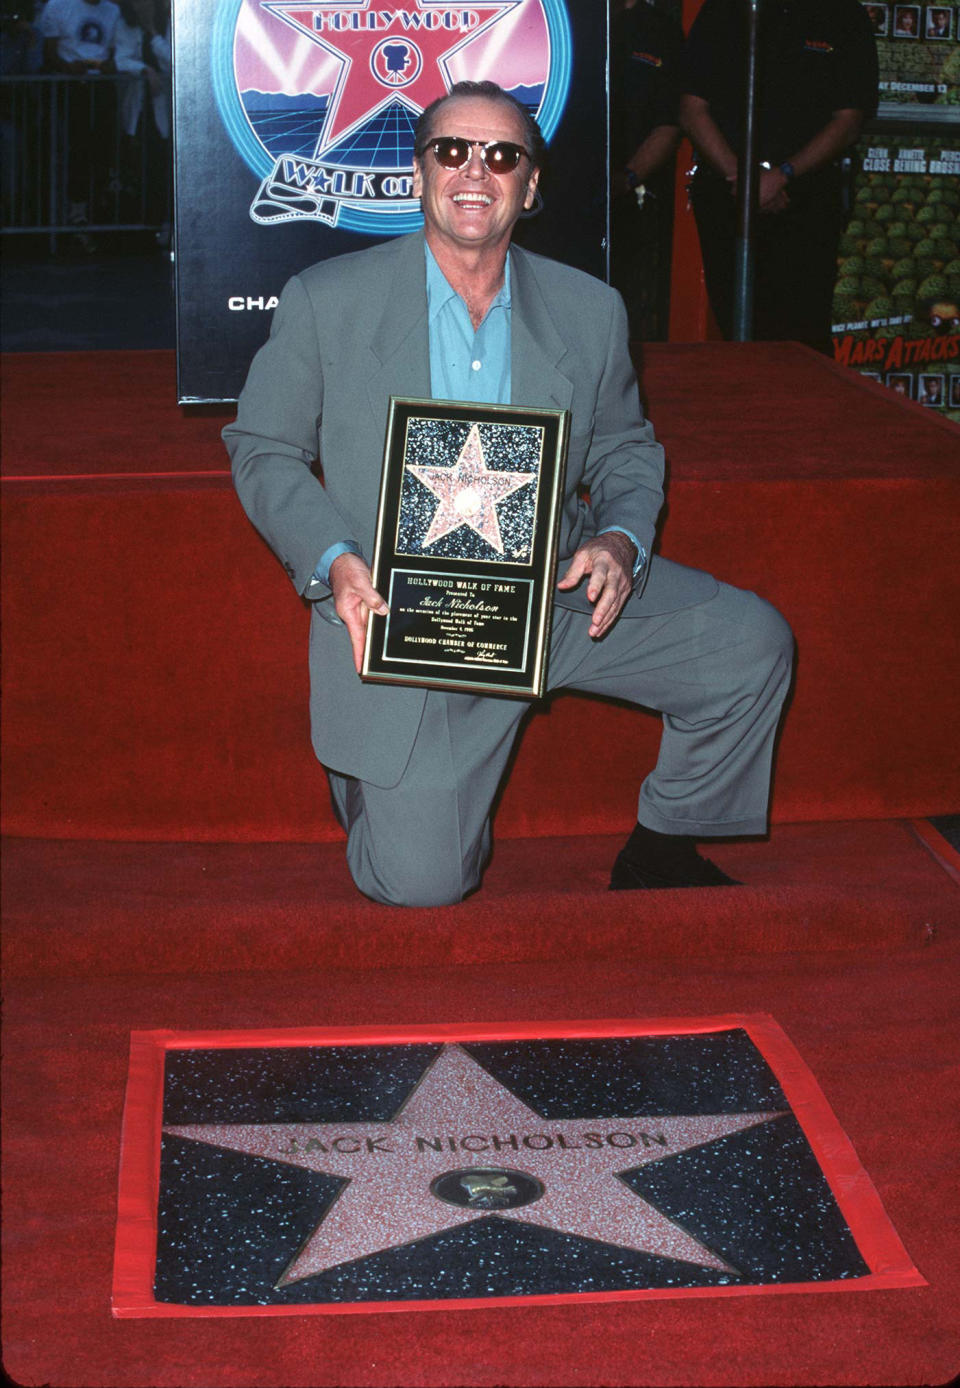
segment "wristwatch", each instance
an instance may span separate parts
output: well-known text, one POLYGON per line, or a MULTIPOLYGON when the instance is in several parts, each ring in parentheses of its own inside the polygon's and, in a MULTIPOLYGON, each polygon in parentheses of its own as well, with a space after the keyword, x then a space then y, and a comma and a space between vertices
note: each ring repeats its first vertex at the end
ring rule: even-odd
POLYGON ((795 174, 794 166, 788 161, 784 161, 778 165, 780 171, 789 182, 794 178, 795 174))

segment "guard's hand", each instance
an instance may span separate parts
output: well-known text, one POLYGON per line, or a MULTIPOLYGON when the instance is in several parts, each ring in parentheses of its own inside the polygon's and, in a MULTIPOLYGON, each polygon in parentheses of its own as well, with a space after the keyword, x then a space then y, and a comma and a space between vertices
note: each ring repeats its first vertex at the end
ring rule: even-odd
POLYGON ((786 191, 788 180, 779 167, 761 171, 758 190, 758 205, 760 213, 775 214, 785 211, 789 205, 789 197, 786 191))
MULTIPOLYGON (((787 179, 779 169, 761 170, 758 189, 758 211, 763 214, 784 212, 791 205, 787 190, 787 179)), ((731 194, 734 199, 739 195, 738 175, 735 173, 728 176, 726 181, 731 194)))
POLYGON ((335 610, 347 629, 350 638, 356 670, 361 673, 366 632, 370 612, 385 616, 389 610, 388 605, 372 585, 370 571, 363 559, 353 553, 344 553, 336 558, 330 568, 329 582, 333 594, 335 610))
POLYGON ((611 628, 630 594, 633 585, 632 572, 637 555, 636 547, 623 532, 614 531, 592 538, 576 551, 566 572, 558 582, 558 588, 566 590, 574 588, 585 576, 589 576, 586 592, 589 601, 595 605, 589 633, 592 638, 599 639, 611 628))

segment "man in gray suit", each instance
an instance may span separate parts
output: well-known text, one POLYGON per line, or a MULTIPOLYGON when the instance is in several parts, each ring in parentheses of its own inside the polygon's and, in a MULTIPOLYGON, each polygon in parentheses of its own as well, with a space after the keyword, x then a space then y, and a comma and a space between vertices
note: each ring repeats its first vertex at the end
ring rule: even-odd
POLYGON ((313 266, 284 287, 268 341, 253 361, 234 423, 224 430, 241 503, 311 607, 311 735, 348 838, 348 863, 359 890, 386 904, 433 905, 457 902, 478 885, 490 851, 490 808, 525 706, 513 699, 363 683, 358 677, 368 614, 388 610, 370 575, 389 395, 445 398, 571 410, 571 430, 559 547, 561 562, 549 662, 549 687, 581 689, 662 710, 663 734, 657 766, 640 787, 638 821, 613 867, 612 889, 722 885, 731 881, 695 849, 697 838, 764 833, 773 742, 790 675, 793 638, 779 614, 759 598, 651 554, 664 479, 662 451, 641 412, 620 296, 590 276, 510 246, 517 218, 535 205, 544 149, 539 129, 524 108, 492 83, 461 83, 423 113, 417 126, 413 184, 422 204, 425 231, 313 266))

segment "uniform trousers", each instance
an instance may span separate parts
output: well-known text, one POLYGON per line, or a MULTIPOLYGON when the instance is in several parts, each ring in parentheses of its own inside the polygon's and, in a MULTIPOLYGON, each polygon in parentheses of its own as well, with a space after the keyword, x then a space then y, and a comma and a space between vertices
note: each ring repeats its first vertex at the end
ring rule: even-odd
MULTIPOLYGON (((772 606, 753 594, 720 583, 710 600, 649 617, 623 617, 599 642, 588 637, 589 615, 571 609, 555 608, 549 667, 550 690, 573 689, 626 701, 661 712, 663 729, 657 764, 640 785, 637 819, 651 830, 700 838, 757 834, 765 832, 774 742, 792 667, 793 639, 788 625, 772 606)), ((366 895, 385 904, 417 906, 452 904, 477 887, 490 854, 492 805, 527 704, 510 699, 429 690, 411 757, 397 786, 383 788, 328 770, 334 806, 348 833, 347 860, 356 885, 366 895)), ((561 779, 549 792, 563 797, 561 779)), ((557 747, 560 768, 567 749, 557 747)))
MULTIPOLYGON (((799 341, 827 355, 832 355, 831 316, 839 240, 845 222, 838 171, 831 169, 804 180, 805 188, 788 185, 789 209, 779 213, 758 213, 753 223, 754 309, 753 336, 756 340, 799 341)), ((724 339, 732 339, 734 326, 734 293, 737 246, 737 204, 724 180, 707 174, 693 179, 692 202, 699 235, 709 300, 724 339)))

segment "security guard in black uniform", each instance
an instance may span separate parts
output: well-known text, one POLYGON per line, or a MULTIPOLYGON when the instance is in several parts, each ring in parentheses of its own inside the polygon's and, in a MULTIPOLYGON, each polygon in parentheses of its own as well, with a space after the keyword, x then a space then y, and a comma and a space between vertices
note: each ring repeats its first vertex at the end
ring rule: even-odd
MULTIPOLYGON (((877 54, 872 24, 859 0, 760 0, 758 68, 757 150, 761 164, 758 214, 755 220, 755 339, 800 341, 831 354, 830 320, 838 241, 845 221, 840 157, 857 139, 864 122, 876 112, 878 87, 877 54)), ((732 337, 738 159, 744 137, 748 7, 745 0, 706 0, 693 25, 684 51, 680 119, 699 156, 692 194, 710 302, 724 337, 732 337)))
POLYGON ((647 0, 612 0, 610 40, 611 104, 611 280, 626 301, 632 338, 650 340, 666 336, 675 154, 680 139, 678 74, 684 36, 678 19, 668 10, 654 8, 647 0))

